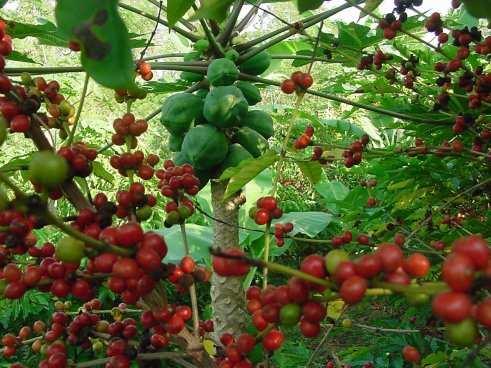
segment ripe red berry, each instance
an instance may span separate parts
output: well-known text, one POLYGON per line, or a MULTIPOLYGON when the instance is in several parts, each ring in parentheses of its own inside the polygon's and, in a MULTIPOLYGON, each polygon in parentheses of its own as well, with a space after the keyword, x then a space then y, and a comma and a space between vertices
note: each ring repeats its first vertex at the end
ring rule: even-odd
POLYGON ((456 253, 461 253, 467 256, 474 264, 477 269, 484 269, 487 265, 491 255, 491 251, 487 242, 485 239, 478 235, 471 235, 469 236, 463 237, 456 240, 453 244, 452 251, 456 253))
POLYGON ((355 275, 350 277, 342 283, 340 290, 340 295, 344 302, 348 304, 355 304, 362 300, 368 286, 367 281, 363 278, 355 275))
POLYGON ((273 351, 278 349, 282 345, 284 340, 284 336, 282 332, 278 330, 274 329, 273 329, 264 336, 262 343, 264 348, 269 351, 273 351))
POLYGON ((427 257, 419 253, 413 253, 404 261, 403 265, 403 269, 412 277, 422 277, 426 276, 429 271, 430 267, 430 263, 427 257))
POLYGON ((467 294, 455 292, 445 292, 439 294, 433 299, 432 306, 433 313, 444 321, 451 323, 456 323, 462 321, 470 315, 472 306, 472 302, 467 294))
POLYGON ((489 296, 488 298, 479 303, 476 310, 476 318, 479 323, 487 328, 491 328, 491 299, 489 296))
POLYGON ((363 256, 357 260, 354 265, 355 269, 357 275, 361 276, 364 278, 370 278, 374 277, 379 274, 382 270, 383 264, 379 255, 377 254, 369 254, 363 256))
POLYGON ((300 266, 300 270, 313 276, 320 278, 325 278, 327 274, 327 271, 325 267, 325 262, 324 257, 316 254, 313 254, 308 256, 302 261, 300 266))
POLYGON ((403 348, 402 352, 404 360, 410 363, 419 363, 421 357, 419 352, 415 347, 408 345, 403 348))
POLYGON ((474 265, 470 258, 463 254, 456 253, 449 256, 444 262, 442 268, 442 279, 449 285, 452 290, 462 292, 469 291, 474 280, 474 271, 475 273, 474 265))
POLYGON ((267 223, 271 221, 271 217, 268 211, 264 209, 260 209, 256 211, 255 216, 255 220, 256 224, 261 225, 267 224, 267 223))
POLYGON ((283 81, 281 85, 281 89, 283 93, 287 94, 291 94, 295 92, 296 88, 296 86, 295 82, 290 79, 286 79, 288 80, 283 81))
POLYGON ((384 272, 389 273, 393 272, 402 265, 404 256, 400 247, 394 244, 385 243, 380 245, 377 251, 380 259, 381 259, 384 272))

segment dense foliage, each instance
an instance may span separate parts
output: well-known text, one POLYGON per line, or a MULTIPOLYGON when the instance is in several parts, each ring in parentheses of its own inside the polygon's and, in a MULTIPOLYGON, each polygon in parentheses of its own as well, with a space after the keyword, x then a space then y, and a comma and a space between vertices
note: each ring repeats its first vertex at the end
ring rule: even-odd
POLYGON ((423 0, 346 0, 335 6, 329 1, 176 0, 139 2, 57 0, 53 6, 35 0, 28 4, 0 0, 3 15, 0 23, 0 325, 2 353, 0 367, 216 367, 220 368, 285 367, 488 367, 491 363, 490 337, 491 321, 491 175, 491 69, 490 0, 448 0, 447 13, 423 12, 423 0), (349 16, 349 22, 337 20, 340 14, 349 16))

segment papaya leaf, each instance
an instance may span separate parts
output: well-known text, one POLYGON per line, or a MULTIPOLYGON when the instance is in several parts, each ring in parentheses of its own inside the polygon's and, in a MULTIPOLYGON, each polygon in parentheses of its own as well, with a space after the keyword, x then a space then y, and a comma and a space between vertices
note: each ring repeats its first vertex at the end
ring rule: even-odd
POLYGON ((279 155, 272 151, 268 151, 263 155, 255 159, 243 160, 237 167, 229 168, 221 175, 220 180, 229 180, 224 196, 224 199, 228 198, 242 188, 264 170, 269 167, 279 159, 279 155))
POLYGON ((215 20, 219 22, 223 21, 226 18, 228 10, 230 6, 235 0, 204 0, 201 6, 193 17, 193 19, 197 19, 204 18, 215 20))
POLYGON ((361 11, 360 14, 359 19, 361 19, 368 15, 366 12, 372 12, 378 8, 383 1, 384 0, 368 0, 365 2, 364 11, 361 11))
POLYGON ((324 1, 325 0, 296 0, 297 6, 298 9, 300 13, 302 13, 308 10, 314 10, 320 7, 324 1))
POLYGON ((285 223, 290 221, 294 226, 292 232, 288 235, 294 236, 298 234, 302 234, 312 238, 316 236, 326 228, 330 224, 334 217, 331 214, 323 212, 312 211, 310 212, 292 212, 286 213, 282 216, 281 221, 277 220, 273 221, 273 224, 277 222, 285 223))
POLYGON ((182 18, 195 2, 194 0, 167 0, 167 16, 168 22, 171 26, 175 25, 180 18, 182 18))
POLYGON ((80 43, 82 51, 81 56, 81 61, 84 68, 94 80, 106 87, 114 89, 128 89, 132 90, 136 88, 134 80, 135 74, 135 68, 130 47, 130 41, 127 28, 118 12, 118 0, 89 0, 81 2, 77 0, 58 0, 55 13, 58 26, 68 39, 75 40, 80 43))
POLYGON ((309 162, 297 162, 297 165, 302 172, 304 176, 308 178, 310 182, 314 185, 318 183, 321 180, 322 176, 322 168, 318 161, 311 161, 309 162))

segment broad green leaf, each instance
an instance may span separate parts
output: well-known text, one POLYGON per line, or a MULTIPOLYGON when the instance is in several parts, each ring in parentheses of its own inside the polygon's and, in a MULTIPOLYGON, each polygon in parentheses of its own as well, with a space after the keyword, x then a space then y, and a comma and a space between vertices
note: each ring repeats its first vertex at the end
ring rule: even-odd
POLYGON ((180 18, 182 18, 195 2, 194 0, 167 0, 167 17, 168 21, 171 26, 175 25, 180 18))
POLYGON ((35 64, 42 64, 35 61, 24 54, 19 52, 15 50, 13 50, 6 58, 7 60, 23 62, 35 64))
POLYGON ((382 39, 380 35, 375 35, 369 36, 370 32, 370 27, 354 23, 347 24, 339 22, 337 23, 339 35, 339 47, 347 47, 348 49, 352 49, 361 50, 378 42, 382 39))
POLYGON ((135 68, 130 47, 130 42, 127 28, 118 12, 118 0, 88 0, 81 2, 77 0, 58 0, 56 7, 56 19, 59 27, 69 39, 77 40, 82 46, 81 60, 84 68, 94 80, 106 87, 114 89, 135 89, 135 68))
POLYGON ((165 93, 182 91, 188 88, 188 84, 179 81, 173 82, 150 81, 144 84, 143 87, 148 93, 165 93))
POLYGON ((114 177, 111 173, 107 171, 101 163, 97 161, 92 162, 93 171, 94 175, 104 180, 109 183, 113 184, 114 182, 114 177))
MULTIPOLYGON (((194 259, 199 262, 209 260, 209 250, 213 244, 213 231, 212 227, 193 224, 186 224, 186 232, 191 254, 194 259)), ((165 260, 174 263, 178 263, 185 256, 184 245, 180 226, 176 225, 172 227, 157 231, 164 236, 168 247, 168 252, 165 260)))
POLYGON ((216 21, 221 22, 226 18, 228 10, 230 6, 235 0, 204 0, 201 6, 193 17, 198 19, 203 18, 211 19, 216 21))
POLYGON ((32 37, 37 38, 40 44, 52 46, 65 47, 68 45, 68 39, 55 24, 46 20, 42 20, 43 22, 39 24, 32 24, 17 22, 13 21, 9 23, 9 35, 13 38, 23 39, 27 37, 32 37))
POLYGON ((2 8, 6 4, 8 0, 0 0, 0 8, 2 8))
POLYGON ((242 161, 237 167, 227 169, 220 178, 222 180, 230 179, 229 180, 224 196, 224 200, 238 191, 265 169, 269 167, 279 159, 279 157, 274 151, 267 151, 264 155, 259 157, 259 158, 242 161))
POLYGON ((318 161, 300 162, 300 160, 297 164, 297 165, 302 172, 304 176, 308 178, 310 182, 314 185, 318 183, 321 180, 322 176, 322 167, 319 163, 318 161))
POLYGON ((338 181, 331 181, 329 182, 323 182, 318 184, 315 188, 318 193, 328 202, 332 202, 343 201, 347 197, 349 193, 349 189, 342 183, 338 181))
POLYGON ((290 222, 294 225, 294 230, 288 234, 294 236, 298 234, 302 234, 312 238, 316 236, 326 228, 332 220, 334 218, 331 214, 323 212, 290 212, 284 214, 280 220, 273 221, 273 223, 279 222, 283 223, 290 222))
POLYGON ((320 7, 324 1, 325 0, 296 0, 298 10, 301 13, 308 10, 312 10, 316 9, 320 7))
POLYGON ((362 128, 345 120, 337 119, 324 119, 320 121, 324 126, 328 126, 333 128, 339 131, 344 133, 353 134, 358 137, 361 137, 365 132, 362 128))

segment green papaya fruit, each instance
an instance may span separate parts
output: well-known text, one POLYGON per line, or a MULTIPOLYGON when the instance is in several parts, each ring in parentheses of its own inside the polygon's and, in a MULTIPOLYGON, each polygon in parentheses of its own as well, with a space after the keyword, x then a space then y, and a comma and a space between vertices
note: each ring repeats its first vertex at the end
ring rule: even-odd
POLYGON ((227 51, 226 50, 224 57, 234 62, 236 62, 238 59, 240 55, 236 50, 232 49, 231 49, 227 51))
POLYGON ((261 134, 264 138, 268 139, 272 136, 274 132, 273 125, 273 120, 269 114, 261 110, 253 110, 248 112, 245 116, 242 121, 242 125, 250 128, 256 131, 261 134))
POLYGON ((207 73, 207 77, 209 81, 212 86, 225 86, 233 84, 237 79, 239 75, 239 71, 233 61, 225 58, 220 58, 212 61, 208 67, 207 73))
POLYGON ((261 156, 268 148, 268 143, 266 139, 260 134, 254 130, 248 127, 242 127, 235 133, 234 141, 238 143, 244 147, 254 158, 261 156))
POLYGON ((203 102, 200 97, 190 93, 184 92, 172 95, 165 100, 162 106, 161 121, 170 133, 176 135, 183 135, 190 127, 193 122, 201 113, 203 106, 203 102))
POLYGON ((199 96, 200 98, 204 100, 209 92, 209 90, 207 89, 202 88, 202 89, 197 90, 195 93, 195 95, 199 96))
POLYGON ((262 99, 260 91, 255 85, 249 82, 243 81, 237 81, 235 84, 237 88, 239 88, 243 94, 247 101, 250 106, 253 106, 260 102, 262 99))
POLYGON ((214 88, 210 91, 205 99, 203 111, 203 115, 209 123, 217 127, 222 128, 231 127, 240 123, 240 121, 247 112, 248 108, 248 103, 241 91, 236 86, 223 86, 214 88))
POLYGON ((194 49, 202 53, 208 50, 208 49, 210 45, 209 41, 206 39, 201 39, 197 41, 196 42, 194 45, 194 49))
POLYGON ((228 168, 237 166, 243 161, 254 157, 243 147, 239 143, 230 144, 227 156, 220 166, 220 171, 224 171, 228 168))
POLYGON ((171 134, 169 135, 168 144, 169 150, 172 152, 179 152, 181 149, 184 137, 183 135, 177 135, 171 134))
MULTIPOLYGON (((180 76, 180 78, 186 81, 191 82, 196 82, 200 81, 205 77, 201 74, 187 71, 183 71, 180 76)), ((183 58, 183 61, 188 62, 195 61, 199 61, 200 59, 200 52, 195 51, 185 55, 183 58)))
POLYGON ((265 72, 269 67, 271 63, 271 57, 269 53, 265 51, 262 51, 239 65, 239 70, 244 73, 254 75, 259 75, 265 72))
POLYGON ((220 164, 226 157, 228 150, 228 141, 224 133, 221 132, 212 125, 200 125, 191 129, 184 138, 182 146, 182 152, 191 160, 191 164, 196 168, 202 170, 210 169, 220 164))

